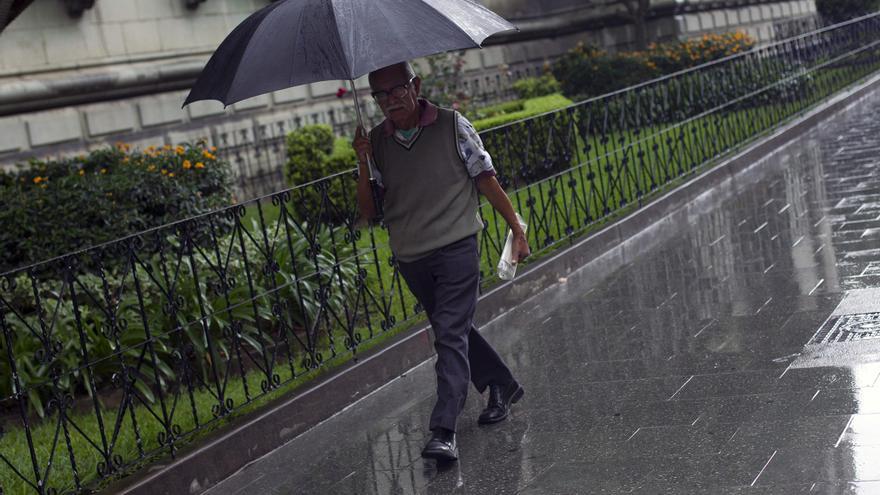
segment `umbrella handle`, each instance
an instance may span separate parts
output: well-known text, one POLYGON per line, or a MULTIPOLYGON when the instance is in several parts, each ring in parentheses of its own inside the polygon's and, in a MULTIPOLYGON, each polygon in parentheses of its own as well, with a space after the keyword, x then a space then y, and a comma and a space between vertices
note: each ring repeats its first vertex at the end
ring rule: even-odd
MULTIPOLYGON (((378 223, 383 219, 384 215, 383 207, 379 191, 379 185, 374 173, 372 156, 368 153, 366 157, 368 167, 370 187, 376 215, 374 221, 378 223)), ((360 126, 365 129, 363 118, 361 111, 357 89, 354 80, 350 79, 349 81, 351 85, 354 100, 357 119, 360 126)))
POLYGON ((382 202, 380 195, 378 183, 375 178, 371 177, 369 180, 371 188, 372 197, 374 205, 375 211, 375 216, 373 221, 377 223, 381 222, 384 218, 384 214, 382 202))

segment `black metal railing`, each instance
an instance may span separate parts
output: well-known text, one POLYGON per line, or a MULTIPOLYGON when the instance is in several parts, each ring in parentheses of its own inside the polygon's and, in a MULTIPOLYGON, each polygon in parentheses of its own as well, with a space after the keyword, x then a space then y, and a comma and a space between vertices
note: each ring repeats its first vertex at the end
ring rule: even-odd
MULTIPOLYGON (((383 227, 355 229, 355 179, 351 171, 0 275, 0 422, 0 482, 5 493, 77 492, 158 456, 175 455, 179 447, 235 415, 293 387, 320 368, 341 362, 419 319, 419 306, 401 282, 383 227)), ((528 235, 537 257, 644 202, 749 141, 880 68, 880 18, 876 14, 820 30, 482 133, 505 187, 529 225, 528 235)), ((504 241, 506 225, 485 203, 480 209, 485 226, 481 239, 483 289, 495 283, 492 273, 504 241)))

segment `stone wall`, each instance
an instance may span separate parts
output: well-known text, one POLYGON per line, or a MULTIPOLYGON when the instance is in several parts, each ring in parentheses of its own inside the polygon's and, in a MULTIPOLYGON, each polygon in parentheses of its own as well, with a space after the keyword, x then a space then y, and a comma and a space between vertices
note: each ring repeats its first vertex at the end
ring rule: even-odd
MULTIPOLYGON (((233 28, 252 12, 269 4, 269 0, 206 0, 195 9, 186 9, 184 0, 98 0, 77 19, 71 18, 58 0, 37 0, 0 35, 0 85, 8 78, 33 76, 42 73, 101 66, 129 64, 150 60, 208 55, 233 28)), ((814 0, 730 0, 731 8, 719 8, 717 0, 653 0, 652 5, 659 10, 675 9, 684 12, 676 17, 680 25, 675 34, 691 34, 706 31, 723 30, 742 25, 755 25, 754 34, 762 39, 771 36, 772 22, 815 13, 814 0)), ((579 0, 482 0, 486 5, 515 21, 530 22, 537 18, 559 15, 586 15, 596 17, 625 11, 612 0, 586 2, 579 0)), ((600 25, 596 36, 607 46, 625 45, 631 40, 630 29, 603 29, 600 25)), ((651 22, 655 36, 670 35, 662 29, 662 19, 651 22)))
MULTIPOLYGON (((193 9, 185 8, 186 0, 96 0, 94 7, 84 11, 79 18, 71 18, 60 0, 37 0, 0 35, 0 78, 38 72, 135 62, 147 59, 179 57, 183 55, 209 54, 247 15, 270 4, 270 0, 206 0, 193 9)), ((584 5, 583 0, 484 0, 487 5, 514 19, 520 14, 536 15, 584 5)))
POLYGON ((59 0, 37 0, 0 35, 0 77, 25 74, 40 71, 134 62, 155 57, 171 58, 185 55, 210 53, 229 32, 248 15, 259 8, 269 4, 269 0, 211 0, 201 3, 196 10, 186 9, 184 0, 97 0, 93 8, 83 12, 80 18, 71 18, 59 0))
MULTIPOLYGON (((183 8, 184 0, 100 0, 78 20, 70 19, 57 1, 38 0, 0 36, 0 86, 0 99, 26 93, 22 88, 49 88, 56 92, 74 80, 88 82, 99 78, 137 81, 182 70, 199 69, 215 46, 250 12, 269 3, 265 0, 206 0, 194 11, 183 8)), ((98 101, 0 117, 0 165, 8 166, 34 156, 75 154, 119 140, 141 145, 161 145, 206 138, 219 145, 254 139, 261 133, 283 132, 304 123, 343 121, 350 118, 349 104, 334 97, 342 82, 331 81, 294 88, 247 100, 225 109, 217 102, 202 102, 180 109, 186 90, 143 90, 144 94, 114 98, 110 92, 97 95, 98 101)), ((565 52, 578 41, 587 40, 612 49, 630 47, 634 37, 633 28, 610 17, 598 25, 571 23, 580 16, 588 21, 598 15, 579 0, 558 0, 550 3, 514 0, 485 0, 491 7, 525 16, 518 24, 524 32, 541 32, 542 26, 571 26, 584 26, 579 30, 560 35, 509 41, 466 53, 469 89, 475 93, 503 93, 516 78, 538 73, 545 62, 565 52), (535 18, 535 4, 548 10, 535 18)), ((676 8, 676 13, 653 19, 649 25, 653 39, 671 39, 708 32, 743 29, 761 40, 773 39, 775 23, 812 14, 816 11, 812 0, 787 0, 746 5, 740 0, 731 8, 715 8, 696 0, 688 2, 656 0, 658 8, 676 8)), ((606 15, 620 7, 611 5, 598 12, 606 15)))
MULTIPOLYGON (((679 33, 686 37, 696 36, 706 32, 714 32, 736 30, 742 30, 762 42, 772 41, 776 36, 776 25, 794 19, 816 16, 815 0, 790 0, 778 2, 735 6, 728 8, 720 8, 707 11, 699 11, 685 12, 675 16, 679 33)), ((691 0, 690 3, 697 7, 701 2, 706 3, 712 0, 691 0)))

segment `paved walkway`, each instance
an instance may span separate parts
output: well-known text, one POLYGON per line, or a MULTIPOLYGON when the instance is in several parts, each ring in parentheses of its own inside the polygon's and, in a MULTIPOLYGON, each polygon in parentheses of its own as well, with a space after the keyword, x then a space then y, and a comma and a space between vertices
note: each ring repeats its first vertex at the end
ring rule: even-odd
POLYGON ((508 421, 488 428, 475 425, 483 400, 473 392, 460 423, 461 462, 442 468, 419 458, 432 401, 433 371, 429 362, 248 467, 208 492, 213 495, 252 494, 612 494, 707 494, 880 493, 880 320, 869 312, 880 312, 880 131, 880 95, 875 95, 769 159, 763 172, 736 183, 738 192, 684 226, 668 241, 598 285, 586 283, 576 274, 487 326, 485 332, 504 355, 525 387, 526 395, 508 421))

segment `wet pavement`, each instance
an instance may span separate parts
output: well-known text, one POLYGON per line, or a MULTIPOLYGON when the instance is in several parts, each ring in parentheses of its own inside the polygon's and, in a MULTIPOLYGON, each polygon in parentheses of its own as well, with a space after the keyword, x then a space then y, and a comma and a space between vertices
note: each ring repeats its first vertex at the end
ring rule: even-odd
POLYGON ((880 95, 873 95, 779 152, 735 182, 733 194, 718 194, 717 206, 691 219, 666 241, 603 281, 587 280, 576 273, 484 327, 484 334, 495 344, 524 386, 527 393, 506 422, 485 428, 475 425, 484 400, 473 391, 459 423, 460 462, 441 466, 419 457, 433 400, 434 380, 432 362, 417 368, 209 490, 208 494, 613 494, 861 494, 880 492, 880 314, 880 287, 880 121, 880 95))

